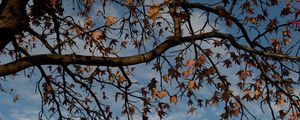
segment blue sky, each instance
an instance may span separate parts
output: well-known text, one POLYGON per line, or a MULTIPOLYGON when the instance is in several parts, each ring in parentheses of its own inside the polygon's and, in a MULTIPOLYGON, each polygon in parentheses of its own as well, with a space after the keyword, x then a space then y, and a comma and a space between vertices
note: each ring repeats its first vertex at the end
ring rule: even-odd
MULTIPOLYGON (((3 120, 28 120, 37 119, 39 111, 41 110, 41 101, 40 96, 35 90, 36 83, 40 78, 39 72, 34 73, 33 77, 29 79, 23 76, 23 70, 14 77, 6 77, 0 80, 1 85, 5 87, 8 91, 13 88, 13 91, 6 93, 0 93, 0 118, 3 120), (14 96, 19 96, 19 100, 17 102, 13 102, 14 96)), ((193 114, 187 114, 189 108, 184 97, 183 100, 179 100, 178 104, 171 104, 171 110, 167 114, 164 119, 167 120, 177 120, 181 119, 190 120, 206 120, 219 119, 224 106, 224 103, 217 106, 213 106, 197 108, 197 111, 193 114)), ((131 76, 133 81, 140 81, 145 82, 144 86, 148 83, 151 78, 156 77, 158 80, 159 76, 158 73, 151 69, 151 65, 155 62, 151 62, 148 67, 144 64, 135 66, 136 68, 134 75, 135 76, 131 76)), ((262 120, 270 118, 269 110, 267 106, 262 106, 267 114, 263 113, 260 109, 260 103, 256 102, 252 102, 248 103, 244 102, 252 113, 262 120)), ((238 81, 238 79, 235 75, 239 70, 244 68, 244 66, 236 66, 228 70, 223 70, 222 73, 228 75, 228 79, 230 79, 233 81, 238 81)), ((200 28, 199 24, 203 24, 205 18, 197 18, 201 15, 201 11, 195 10, 192 17, 192 23, 200 28)), ((210 97, 212 92, 211 87, 207 86, 198 90, 199 97, 205 98, 210 97)), ((137 52, 129 52, 134 49, 133 47, 126 50, 122 49, 119 49, 118 52, 121 56, 125 56, 134 54, 137 52)), ((112 7, 109 7, 107 14, 114 16, 121 14, 120 11, 112 7)), ((220 25, 216 27, 223 31, 229 32, 237 30, 234 26, 232 30, 220 25)), ((149 116, 151 120, 155 120, 159 119, 154 109, 152 109, 152 112, 149 116)), ((108 104, 116 105, 112 107, 120 110, 120 105, 112 100, 107 100, 108 104)), ((222 48, 214 48, 213 51, 228 55, 222 48)), ((67 7, 66 12, 71 15, 74 15, 72 9, 67 7)), ((42 49, 36 52, 34 50, 33 53, 46 53, 49 51, 42 51, 45 49, 39 48, 37 49, 42 49)), ((79 23, 83 23, 85 18, 80 19, 77 15, 76 19, 79 23)), ((203 44, 203 47, 209 48, 213 47, 209 44, 203 44)), ((167 52, 184 47, 185 46, 179 46, 174 48, 173 48, 167 52)), ((279 106, 272 106, 275 110, 279 110, 282 108, 279 106)), ((11 60, 9 58, 5 58, 6 59, 0 62, 4 63, 11 60)), ((237 88, 233 88, 236 93, 242 93, 237 88)), ((133 117, 136 119, 141 119, 140 116, 134 115, 133 117)), ((69 1, 65 3, 66 6, 73 3, 69 1)), ((87 51, 78 51, 81 54, 85 54, 87 51)), ((148 50, 152 48, 150 45, 145 48, 148 50)), ((169 88, 173 88, 177 86, 174 85, 170 85, 169 88)), ((206 31, 210 31, 211 29, 207 27, 206 31)), ((162 16, 168 19, 171 17, 166 16, 162 16)), ((222 63, 218 67, 223 68, 222 63)), ((166 97, 163 101, 169 101, 166 97)), ((231 119, 239 119, 239 117, 235 117, 231 119)), ((184 33, 188 33, 185 28, 184 33)), ((123 119, 126 119, 125 115, 123 119)), ((191 56, 194 54, 190 54, 191 56)))

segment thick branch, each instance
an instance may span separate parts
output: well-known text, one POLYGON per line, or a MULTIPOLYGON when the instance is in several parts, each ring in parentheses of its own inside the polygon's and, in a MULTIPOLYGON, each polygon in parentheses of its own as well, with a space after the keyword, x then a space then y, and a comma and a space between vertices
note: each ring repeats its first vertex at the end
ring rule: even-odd
POLYGON ((0 7, 0 50, 2 50, 8 43, 14 39, 14 35, 21 31, 22 30, 22 26, 26 13, 25 8, 28 1, 29 0, 2 0, 0 7))
POLYGON ((276 53, 272 53, 260 51, 237 43, 234 38, 231 34, 227 34, 213 31, 215 32, 212 32, 185 37, 183 37, 180 39, 174 39, 174 37, 170 37, 165 41, 155 48, 148 52, 143 54, 136 55, 124 57, 98 57, 94 56, 72 55, 38 55, 26 57, 20 59, 0 66, 0 76, 12 74, 29 67, 39 65, 61 65, 76 64, 87 65, 110 66, 115 67, 120 66, 133 65, 141 63, 148 62, 159 56, 167 50, 173 47, 181 44, 186 42, 190 42, 196 40, 202 40, 208 38, 218 38, 225 39, 229 40, 234 47, 245 51, 268 57, 279 59, 287 59, 300 61, 300 57, 294 56, 289 56, 284 54, 276 53))

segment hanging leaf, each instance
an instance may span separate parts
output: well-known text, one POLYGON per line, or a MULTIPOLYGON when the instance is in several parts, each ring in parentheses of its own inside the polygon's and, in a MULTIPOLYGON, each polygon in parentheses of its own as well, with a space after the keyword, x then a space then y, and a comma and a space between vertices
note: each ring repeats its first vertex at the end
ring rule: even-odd
POLYGON ((273 46, 275 49, 275 50, 279 50, 280 48, 280 46, 278 38, 273 38, 275 39, 271 39, 270 41, 273 46))
POLYGON ((279 106, 282 106, 284 102, 285 102, 283 98, 279 98, 276 100, 276 104, 279 106))
POLYGON ((163 80, 167 82, 169 81, 169 75, 165 74, 164 76, 163 74, 163 80))
POLYGON ((151 93, 152 98, 158 97, 158 92, 156 88, 152 88, 151 93))
POLYGON ((122 41, 121 43, 121 47, 124 48, 126 48, 127 45, 127 41, 122 41))
POLYGON ((176 105, 177 101, 177 95, 172 95, 174 96, 170 96, 170 103, 175 103, 176 105))
POLYGON ((260 95, 260 91, 259 90, 255 90, 254 93, 255 96, 253 96, 257 99, 258 99, 260 95))
POLYGON ((127 4, 129 5, 133 4, 134 1, 132 0, 127 0, 127 4))
POLYGON ((108 16, 106 17, 105 18, 105 25, 110 26, 116 22, 116 17, 112 16, 108 16))
POLYGON ((197 63, 201 65, 205 63, 206 57, 205 55, 203 55, 199 56, 199 58, 197 59, 197 63))
POLYGON ((195 89, 196 87, 196 82, 194 80, 190 80, 188 83, 188 86, 189 90, 195 89))
POLYGON ((13 101, 15 104, 19 99, 19 95, 15 95, 17 96, 14 96, 13 101))
POLYGON ((195 61, 191 59, 187 61, 186 65, 189 66, 193 66, 195 63, 195 61))
POLYGON ((158 91, 157 93, 157 97, 162 98, 163 98, 168 95, 168 92, 165 90, 161 90, 163 91, 158 91))
POLYGON ((194 110, 198 110, 193 106, 192 105, 189 109, 188 113, 190 113, 192 114, 196 111, 194 110))
POLYGON ((102 32, 100 31, 95 31, 91 33, 91 37, 95 40, 100 40, 104 38, 104 36, 102 32))
POLYGON ((91 16, 88 16, 85 20, 84 24, 84 28, 88 28, 89 26, 93 26, 93 22, 91 16))
POLYGON ((154 23, 156 19, 156 18, 160 16, 160 12, 159 14, 160 9, 160 5, 158 4, 153 6, 152 6, 148 9, 147 13, 148 11, 148 14, 151 18, 154 23))
POLYGON ((190 67, 189 69, 188 69, 182 73, 183 77, 187 77, 194 72, 193 71, 190 67))
POLYGON ((248 76, 251 76, 251 71, 245 70, 241 70, 236 74, 239 75, 240 79, 242 80, 246 80, 248 76))

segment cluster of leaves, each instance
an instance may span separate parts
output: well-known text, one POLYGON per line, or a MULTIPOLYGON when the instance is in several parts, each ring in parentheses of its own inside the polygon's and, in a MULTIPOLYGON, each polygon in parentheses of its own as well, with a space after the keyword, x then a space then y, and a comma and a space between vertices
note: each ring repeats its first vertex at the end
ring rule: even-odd
MULTIPOLYGON (((173 104, 175 105, 182 101, 188 105, 187 113, 195 114, 200 109, 213 105, 223 107, 224 111, 220 115, 220 119, 227 119, 238 116, 242 118, 257 117, 246 105, 259 103, 267 108, 273 119, 279 118, 300 119, 300 101, 298 89, 299 63, 299 40, 300 23, 298 19, 300 12, 299 0, 282 1, 276 0, 248 0, 242 1, 234 0, 230 1, 226 0, 203 3, 193 2, 186 0, 165 0, 161 1, 135 0, 74 0, 70 1, 48 0, 34 0, 27 4, 29 9, 27 13, 29 26, 25 29, 23 33, 17 36, 11 47, 7 47, 1 51, 1 56, 11 56, 13 61, 17 61, 34 56, 42 51, 49 56, 74 56, 75 62, 81 55, 88 56, 83 61, 70 64, 58 64, 52 63, 50 65, 37 64, 23 71, 29 79, 39 70, 41 76, 36 87, 42 98, 42 109, 38 117, 49 119, 54 116, 60 119, 76 118, 89 119, 118 119, 123 115, 127 115, 128 119, 133 119, 133 115, 140 114, 144 120, 148 119, 149 114, 156 113, 161 119, 170 111, 173 104), (140 65, 132 66, 125 60, 124 54, 129 56, 131 61, 142 60, 137 63, 144 63, 155 72, 158 72, 157 76, 135 80, 135 76, 139 75, 140 71, 135 70, 140 65), (107 65, 91 63, 94 57, 100 57, 108 61, 107 65), (118 65, 113 65, 111 58, 117 59, 118 65), (205 95, 200 91, 204 89, 210 89, 205 95), (276 111, 273 106, 280 106, 280 110, 276 111), (280 8, 277 14, 270 14, 280 8), (120 110, 115 107, 119 105, 123 106, 120 110), (47 107, 49 112, 44 112, 47 107), (117 14, 112 12, 117 10, 117 14), (111 100, 115 100, 114 104, 111 100)), ((17 102, 20 96, 16 96, 12 101, 17 102)), ((14 72, 13 77, 21 75, 14 72)), ((67 59, 63 62, 70 63, 67 59)))

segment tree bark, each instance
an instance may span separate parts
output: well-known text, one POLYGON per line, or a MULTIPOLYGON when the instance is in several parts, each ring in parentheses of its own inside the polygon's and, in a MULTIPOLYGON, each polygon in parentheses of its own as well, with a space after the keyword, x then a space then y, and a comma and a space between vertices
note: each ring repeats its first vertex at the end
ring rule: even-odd
POLYGON ((0 50, 4 49, 7 44, 14 39, 14 35, 15 35, 21 31, 23 27, 22 26, 26 25, 24 17, 25 19, 26 17, 26 5, 29 0, 2 0, 0 7, 0 50))
POLYGON ((94 56, 72 55, 37 55, 25 57, 15 61, 6 64, 0 65, 0 76, 3 76, 15 73, 26 68, 39 65, 65 65, 74 64, 87 65, 106 66, 110 66, 114 67, 121 66, 134 65, 151 61, 159 56, 167 50, 173 47, 181 44, 187 42, 191 42, 197 40, 201 40, 209 38, 219 38, 228 40, 232 45, 234 47, 238 49, 246 51, 252 53, 276 59, 285 59, 297 61, 300 61, 300 57, 296 56, 289 56, 284 54, 276 53, 272 53, 261 51, 247 47, 247 46, 237 43, 232 35, 214 31, 210 32, 191 36, 183 37, 179 39, 174 39, 174 37, 170 37, 165 41, 155 48, 150 51, 143 54, 136 55, 124 57, 98 57, 94 56))

